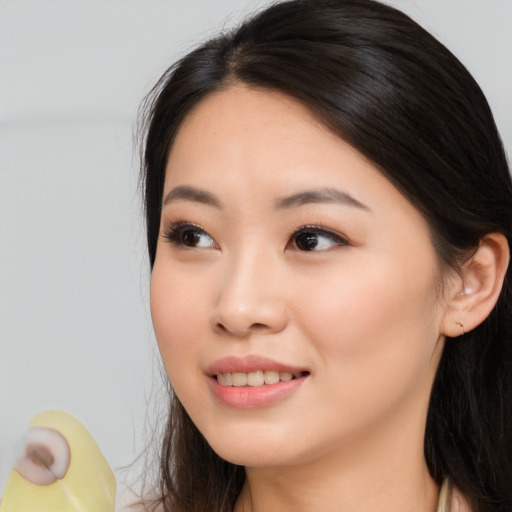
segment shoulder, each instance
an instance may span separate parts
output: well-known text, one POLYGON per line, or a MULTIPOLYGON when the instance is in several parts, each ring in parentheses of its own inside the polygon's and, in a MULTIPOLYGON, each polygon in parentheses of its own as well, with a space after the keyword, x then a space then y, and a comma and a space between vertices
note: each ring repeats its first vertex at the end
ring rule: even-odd
POLYGON ((114 512, 143 512, 144 508, 141 502, 140 496, 131 490, 126 488, 122 488, 117 491, 116 500, 115 505, 114 512))
POLYGON ((154 502, 154 498, 146 496, 142 497, 129 488, 120 488, 117 493, 114 512, 164 512, 161 506, 155 506, 154 502))
POLYGON ((472 512, 472 511, 465 497, 455 485, 452 490, 450 509, 450 512, 472 512))

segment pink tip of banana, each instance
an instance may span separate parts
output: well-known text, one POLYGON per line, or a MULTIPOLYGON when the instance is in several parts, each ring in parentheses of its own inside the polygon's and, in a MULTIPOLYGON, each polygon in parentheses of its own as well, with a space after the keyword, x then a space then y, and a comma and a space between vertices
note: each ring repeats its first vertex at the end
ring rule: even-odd
POLYGON ((71 454, 69 444, 61 433, 53 429, 42 427, 34 427, 29 430, 26 439, 25 451, 15 467, 22 476, 31 483, 42 485, 48 485, 64 477, 69 467, 71 454))

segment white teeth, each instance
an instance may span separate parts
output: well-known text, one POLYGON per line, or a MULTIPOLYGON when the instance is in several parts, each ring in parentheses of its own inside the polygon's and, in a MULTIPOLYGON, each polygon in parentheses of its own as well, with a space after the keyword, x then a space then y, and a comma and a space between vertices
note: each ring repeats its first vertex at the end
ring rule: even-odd
POLYGON ((284 382, 288 382, 294 378, 298 378, 303 375, 300 373, 295 375, 289 372, 267 371, 257 371, 246 373, 220 373, 216 376, 219 383, 225 386, 242 387, 247 386, 256 387, 264 385, 276 384, 281 381, 284 382))
POLYGON ((232 373, 231 377, 232 381, 232 386, 239 387, 248 385, 247 384, 247 374, 245 373, 232 373))
POLYGON ((279 372, 277 371, 265 371, 264 374, 264 378, 265 384, 274 384, 278 383, 280 379, 279 376, 279 372))
POLYGON ((217 378, 218 378, 219 383, 226 386, 231 386, 232 384, 232 377, 231 373, 227 373, 223 374, 218 374, 217 378))
POLYGON ((254 372, 251 372, 247 374, 247 385, 252 386, 250 387, 262 386, 264 383, 264 375, 263 371, 258 371, 254 372))

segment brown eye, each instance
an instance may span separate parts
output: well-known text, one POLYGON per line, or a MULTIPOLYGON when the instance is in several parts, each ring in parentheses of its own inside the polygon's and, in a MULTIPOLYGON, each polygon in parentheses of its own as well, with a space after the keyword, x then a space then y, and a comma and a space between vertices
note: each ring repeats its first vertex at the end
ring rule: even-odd
POLYGON ((318 236, 313 233, 302 233, 297 235, 295 241, 297 248, 303 251, 311 251, 315 249, 318 245, 318 236))
POLYGON ((201 238, 200 234, 196 231, 190 230, 183 230, 181 233, 181 243, 186 246, 190 247, 194 247, 199 245, 201 238))
POLYGON ((218 246, 214 240, 200 227, 189 223, 178 223, 170 226, 164 234, 164 238, 168 240, 172 245, 177 247, 200 248, 218 248, 218 246))
POLYGON ((333 247, 347 245, 347 241, 342 237, 330 232, 317 227, 303 227, 295 232, 292 238, 295 246, 298 250, 307 252, 327 250, 333 247))

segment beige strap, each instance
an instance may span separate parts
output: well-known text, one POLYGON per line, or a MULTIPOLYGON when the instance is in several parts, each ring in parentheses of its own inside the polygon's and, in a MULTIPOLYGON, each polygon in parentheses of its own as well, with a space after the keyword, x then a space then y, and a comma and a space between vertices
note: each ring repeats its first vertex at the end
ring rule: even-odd
POLYGON ((452 488, 451 482, 449 478, 446 478, 443 483, 440 490, 437 512, 450 512, 450 504, 451 500, 452 488))

